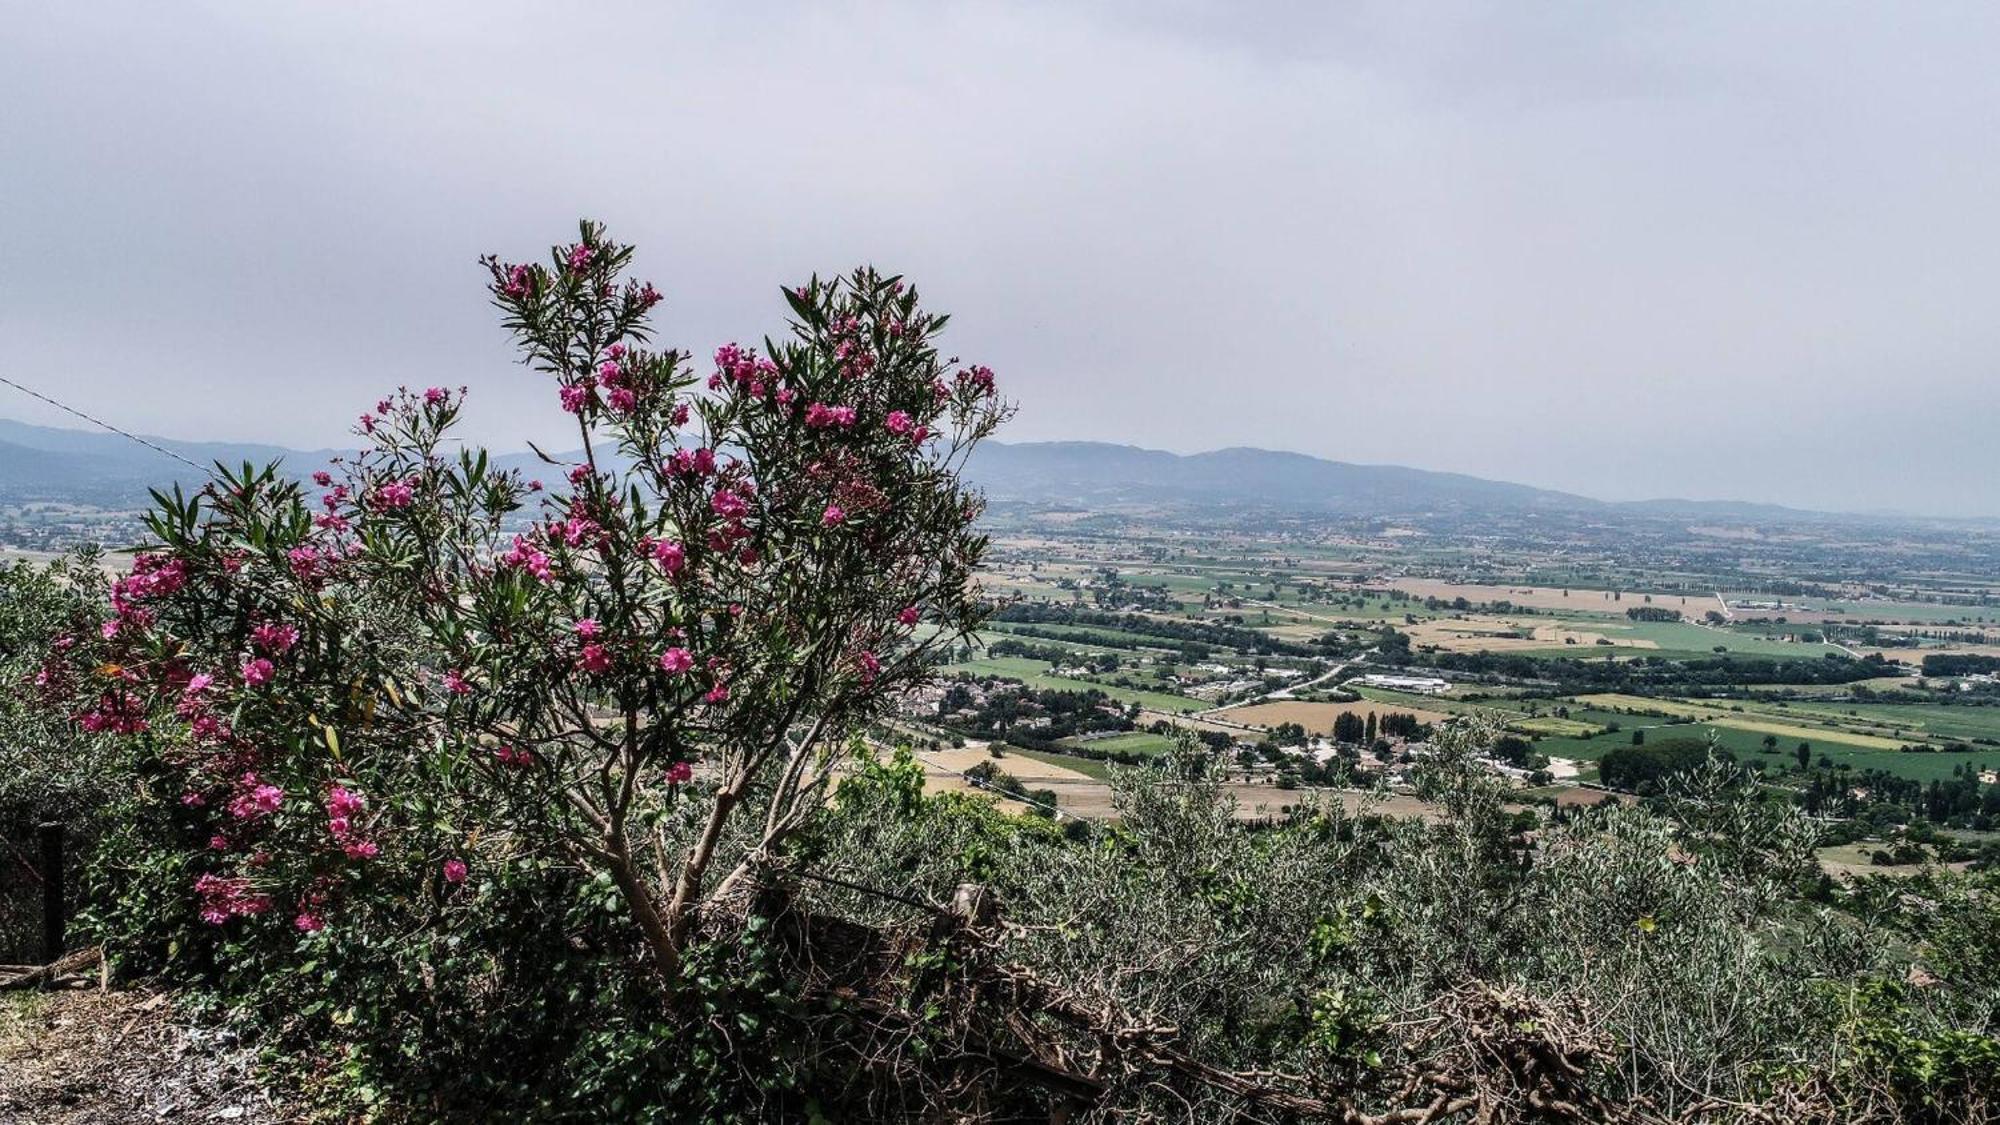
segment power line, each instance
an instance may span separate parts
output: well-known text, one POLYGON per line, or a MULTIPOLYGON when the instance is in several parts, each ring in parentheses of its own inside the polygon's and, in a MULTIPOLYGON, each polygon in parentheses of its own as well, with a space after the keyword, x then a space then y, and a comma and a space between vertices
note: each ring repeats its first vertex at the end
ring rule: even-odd
POLYGON ((54 399, 1 375, 0 384, 4 384, 45 403, 110 432, 126 438, 140 445, 174 459, 207 475, 211 470, 173 451, 54 399))

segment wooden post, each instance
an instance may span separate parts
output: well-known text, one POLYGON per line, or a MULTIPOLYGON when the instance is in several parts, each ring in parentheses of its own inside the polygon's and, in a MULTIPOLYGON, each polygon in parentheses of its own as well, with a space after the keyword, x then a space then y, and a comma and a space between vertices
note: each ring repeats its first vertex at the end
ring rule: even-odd
POLYGON ((40 863, 44 894, 44 962, 54 962, 62 957, 66 947, 65 918, 65 879, 62 824, 47 821, 39 826, 40 863))

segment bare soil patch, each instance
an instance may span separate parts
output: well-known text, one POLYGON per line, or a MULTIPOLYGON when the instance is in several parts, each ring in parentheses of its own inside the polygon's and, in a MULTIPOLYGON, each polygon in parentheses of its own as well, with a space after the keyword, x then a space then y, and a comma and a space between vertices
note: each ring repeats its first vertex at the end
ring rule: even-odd
POLYGON ((94 989, 0 994, 0 1123, 11 1125, 115 1125, 158 1121, 231 1122, 248 1125, 304 1120, 295 1108, 284 1106, 254 1082, 255 1052, 226 1030, 196 1027, 178 1016, 169 995, 141 990, 106 992, 94 989))

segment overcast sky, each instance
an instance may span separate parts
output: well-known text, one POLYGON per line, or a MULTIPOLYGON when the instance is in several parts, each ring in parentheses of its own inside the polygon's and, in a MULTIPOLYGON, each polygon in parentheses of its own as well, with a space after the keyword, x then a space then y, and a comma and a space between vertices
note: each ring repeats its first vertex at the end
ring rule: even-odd
MULTIPOLYGON (((667 296, 660 338, 700 353, 781 325, 778 285, 866 261, 908 274, 953 320, 950 349, 993 366, 1023 409, 1005 439, 1102 439, 1187 451, 1243 444, 1473 473, 1606 497, 1728 497, 1837 508, 2000 514, 2000 66, 2000 5, 1126 3, 964 4, 120 3, 0 3, 0 372, 131 427, 172 436, 331 445, 378 392, 401 383, 471 385, 470 435, 503 447, 564 432, 552 389, 511 363, 474 264, 482 251, 520 257, 568 236, 578 215, 605 219, 667 296)), ((0 415, 61 424, 63 418, 0 387, 0 415)))

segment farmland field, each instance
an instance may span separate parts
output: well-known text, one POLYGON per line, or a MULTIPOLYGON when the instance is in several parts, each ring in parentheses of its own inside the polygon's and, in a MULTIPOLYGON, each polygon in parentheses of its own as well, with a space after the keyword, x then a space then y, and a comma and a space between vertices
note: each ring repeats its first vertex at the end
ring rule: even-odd
POLYGON ((1018 680, 1032 687, 1079 692, 1098 691, 1110 698, 1158 710, 1183 712, 1203 709, 1206 705, 1200 701, 1173 694, 1131 688, 1093 681, 1053 675, 1047 662, 1023 657, 992 657, 988 656, 944 666, 945 673, 963 672, 977 676, 997 676, 1018 680))
POLYGON ((1393 713, 1413 714, 1418 721, 1426 723, 1442 722, 1451 716, 1444 713, 1364 700, 1350 703, 1326 703, 1283 700, 1265 702, 1234 708, 1220 714, 1232 721, 1252 725, 1270 727, 1289 722, 1301 724, 1309 733, 1322 734, 1329 733, 1337 717, 1344 712, 1354 714, 1364 720, 1373 713, 1379 722, 1382 715, 1393 713))

